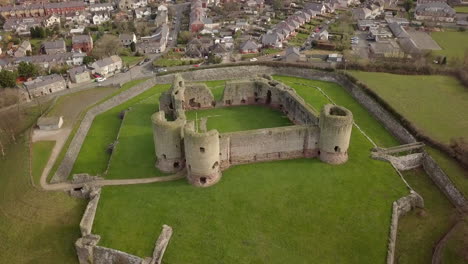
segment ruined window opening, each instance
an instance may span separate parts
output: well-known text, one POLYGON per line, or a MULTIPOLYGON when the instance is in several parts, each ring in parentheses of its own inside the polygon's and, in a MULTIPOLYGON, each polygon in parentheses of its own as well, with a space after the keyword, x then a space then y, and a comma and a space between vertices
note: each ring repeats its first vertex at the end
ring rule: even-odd
POLYGON ((215 107, 216 105, 216 101, 212 101, 212 104, 211 102, 212 107, 215 107))
POLYGON ((192 107, 196 107, 197 105, 196 101, 195 103, 195 98, 191 98, 189 101, 189 105, 192 107))
POLYGON ((205 148, 204 147, 200 147, 200 151, 201 153, 205 153, 205 148))
POLYGON ((217 168, 219 164, 217 160, 213 165, 212 168, 213 169, 217 168))
POLYGON ((254 92, 254 96, 257 97, 258 97, 258 93, 256 92, 254 92))
POLYGON ((319 156, 321 153, 319 149, 318 154, 319 156))
POLYGON ((335 146, 334 148, 335 152, 340 152, 340 147, 339 146, 335 146))
POLYGON ((279 106, 280 111, 281 110, 283 109, 283 105, 281 103, 279 106))
POLYGON ((245 101, 247 100, 243 99, 242 98, 241 103, 245 104, 247 102, 245 101))
POLYGON ((180 92, 178 91, 176 91, 175 94, 176 95, 180 92))
POLYGON ((165 159, 167 158, 165 154, 162 155, 164 160, 165 159))
POLYGON ((270 104, 271 102, 271 92, 269 89, 267 93, 266 104, 270 104))
POLYGON ((182 87, 183 86, 183 82, 181 81, 179 81, 179 86, 182 87))
POLYGON ((191 171, 191 165, 188 165, 188 170, 191 171))
POLYGON ((199 180, 201 184, 205 184, 206 182, 206 177, 201 177, 199 180))
POLYGON ((76 191, 80 191, 84 188, 82 187, 77 187, 79 188, 75 188, 72 190, 76 191))
POLYGON ((225 103, 227 105, 231 105, 231 100, 226 100, 225 103))
POLYGON ((173 168, 179 168, 179 162, 174 162, 173 166, 175 167, 173 168))
POLYGON ((172 101, 169 105, 169 109, 173 110, 173 106, 172 101))
POLYGON ((259 102, 260 99, 258 98, 253 99, 256 101, 254 102, 259 102))

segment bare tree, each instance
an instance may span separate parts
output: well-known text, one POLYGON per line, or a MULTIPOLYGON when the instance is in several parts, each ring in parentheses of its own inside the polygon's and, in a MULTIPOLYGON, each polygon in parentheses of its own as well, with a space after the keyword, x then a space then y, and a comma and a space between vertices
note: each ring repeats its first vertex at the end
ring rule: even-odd
POLYGON ((100 39, 96 42, 96 45, 93 50, 93 55, 96 57, 101 58, 108 57, 113 55, 117 55, 121 46, 119 39, 115 36, 108 34, 106 34, 100 39))

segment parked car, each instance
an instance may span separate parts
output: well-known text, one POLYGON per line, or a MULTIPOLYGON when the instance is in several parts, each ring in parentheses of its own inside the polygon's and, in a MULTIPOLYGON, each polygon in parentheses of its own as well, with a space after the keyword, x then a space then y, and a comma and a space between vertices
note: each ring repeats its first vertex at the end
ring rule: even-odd
POLYGON ((143 66, 141 65, 145 64, 145 60, 140 61, 137 65, 139 66, 143 66))
POLYGON ((99 78, 102 77, 102 76, 96 73, 95 72, 92 76, 95 78, 99 78))
POLYGON ((149 62, 151 60, 149 58, 145 58, 144 61, 145 62, 149 62))
POLYGON ((274 54, 274 58, 280 58, 282 56, 280 54, 276 54, 275 56, 274 54))
POLYGON ((157 72, 167 72, 167 69, 165 68, 158 68, 154 70, 157 72))
POLYGON ((196 64, 194 65, 192 66, 194 67, 200 67, 200 64, 196 64))
POLYGON ((95 82, 101 83, 99 82, 103 82, 107 79, 104 77, 99 77, 95 79, 97 81, 95 82))
POLYGON ((253 62, 258 61, 258 59, 256 58, 251 58, 250 61, 253 62))

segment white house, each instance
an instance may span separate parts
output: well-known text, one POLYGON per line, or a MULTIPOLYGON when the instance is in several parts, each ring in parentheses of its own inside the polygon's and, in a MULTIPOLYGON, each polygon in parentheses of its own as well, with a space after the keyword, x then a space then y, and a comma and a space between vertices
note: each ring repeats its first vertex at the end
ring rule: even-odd
POLYGON ((117 72, 122 68, 123 64, 122 60, 119 56, 113 55, 113 56, 99 60, 93 63, 91 66, 94 70, 94 72, 99 74, 103 76, 106 76, 111 75, 117 72))
POLYGON ((38 126, 40 130, 57 130, 61 128, 63 124, 63 117, 61 116, 57 117, 40 117, 37 122, 37 126, 38 126))

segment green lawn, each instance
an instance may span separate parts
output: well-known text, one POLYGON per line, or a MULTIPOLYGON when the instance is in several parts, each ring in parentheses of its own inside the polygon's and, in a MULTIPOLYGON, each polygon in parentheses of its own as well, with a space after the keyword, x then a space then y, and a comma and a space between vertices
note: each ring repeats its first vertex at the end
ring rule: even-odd
MULTIPOLYGON (((118 249, 141 256, 150 256, 162 224, 171 225, 175 230, 164 259, 166 263, 308 263, 319 259, 324 263, 376 263, 385 261, 392 202, 408 192, 401 180, 388 163, 369 159, 369 151, 372 146, 363 135, 354 128, 349 151, 350 160, 345 165, 335 166, 325 164, 315 159, 301 159, 236 166, 223 172, 223 179, 216 185, 209 188, 193 188, 185 180, 155 184, 134 186, 104 187, 100 201, 93 232, 102 236, 101 245, 118 249)), ((276 76, 284 82, 296 82, 319 85, 337 101, 352 110, 358 123, 378 142, 384 145, 392 145, 397 142, 358 104, 339 86, 330 83, 276 76)), ((300 95, 307 95, 304 99, 318 110, 326 102, 325 98, 310 87, 294 85, 300 95)), ((235 121, 230 124, 220 123, 216 120, 213 125, 226 129, 249 129, 235 121)), ((243 111, 242 107, 233 107, 231 111, 243 111)), ((228 113, 234 117, 241 115, 228 113)), ((140 119, 145 120, 146 116, 142 115, 140 119)))
MULTIPOLYGON (((466 110, 466 102, 468 102, 468 91, 455 78, 444 76, 419 76, 397 75, 385 73, 357 72, 352 72, 351 74, 365 84, 393 107, 397 111, 409 120, 426 134, 431 137, 444 143, 449 143, 451 138, 466 137, 468 129, 468 113, 466 110)), ((467 172, 456 162, 442 153, 431 148, 427 148, 430 153, 459 189, 466 195, 468 194, 468 179, 467 172)))
POLYGON ((429 136, 444 143, 449 143, 451 138, 467 136, 468 126, 468 112, 466 108, 468 100, 468 91, 456 78, 444 76, 399 75, 384 73, 360 72, 351 72, 351 74, 365 84, 393 107, 397 111, 425 133, 429 136))
POLYGON ((52 150, 55 145, 55 141, 40 141, 33 143, 32 148, 32 173, 33 179, 35 184, 39 186, 40 180, 40 178, 50 156, 52 152, 52 150))
MULTIPOLYGON (((16 144, 10 145, 7 149, 7 157, 0 160, 0 263, 78 263, 74 243, 80 235, 79 228, 79 223, 86 204, 85 200, 71 198, 66 192, 45 192, 32 187, 29 171, 29 154, 28 139, 23 136, 18 136, 16 144)), ((32 155, 32 174, 36 179, 45 165, 49 151, 49 143, 34 144, 32 155)))
POLYGON ((217 129, 219 133, 221 133, 259 129, 293 125, 291 121, 280 111, 265 107, 263 106, 248 105, 244 106, 240 106, 190 111, 186 112, 187 118, 189 120, 195 120, 195 116, 199 120, 205 116, 207 119, 207 130, 217 129))
POLYGON ((145 58, 141 56, 120 56, 122 60, 124 65, 127 66, 127 65, 132 66, 136 64, 145 58))
POLYGON ((464 56, 468 53, 468 32, 445 31, 447 32, 433 32, 431 35, 434 40, 438 43, 442 50, 438 51, 433 51, 433 54, 447 56, 448 58, 448 63, 452 63, 453 59, 457 58, 458 60, 462 61, 464 56))
POLYGON ((457 6, 453 8, 455 9, 457 13, 468 13, 468 6, 457 6))
MULTIPOLYGON (((95 89, 67 95, 60 97, 56 105, 52 108, 51 113, 59 114, 63 109, 68 109, 72 106, 82 105, 82 101, 87 100, 81 96, 89 95, 90 92, 93 96, 98 98, 97 102, 90 103, 85 107, 76 115, 76 119, 72 122, 64 120, 66 126, 68 122, 72 126, 72 130, 65 144, 57 158, 48 176, 48 181, 53 177, 59 166, 65 156, 67 150, 74 136, 80 125, 81 121, 84 117, 87 111, 96 105, 101 103, 118 94, 129 89, 134 86, 138 84, 147 80, 147 79, 139 79, 130 81, 122 85, 122 87, 109 94, 103 95, 105 94, 99 95, 94 91, 95 89)), ((101 89, 110 89, 108 88, 98 88, 101 89)))
POLYGON ((468 254, 467 256, 468 248, 468 220, 465 216, 465 218, 459 225, 455 227, 455 231, 453 232, 448 240, 443 252, 442 259, 443 263, 460 263, 460 264, 468 262, 468 254))
POLYGON ((302 46, 307 39, 309 35, 304 33, 296 33, 298 34, 289 40, 288 41, 288 46, 302 46))
MULTIPOLYGON (((121 124, 121 120, 119 117, 119 113, 138 103, 138 102, 162 91, 167 89, 169 85, 157 85, 124 103, 96 116, 84 142, 81 148, 80 152, 72 170, 71 175, 78 173, 89 173, 92 175, 103 175, 106 170, 110 155, 106 150, 109 145, 115 141, 121 124)), ((148 116, 147 122, 150 124, 150 120, 148 116)), ((157 101, 156 97, 153 101, 157 101)), ((155 108, 153 112, 157 109, 155 108)))
MULTIPOLYGON (((415 190, 418 193, 423 196, 425 204, 425 208, 412 211, 400 219, 398 231, 396 260, 401 264, 424 263, 431 263, 433 249, 438 240, 447 232, 456 219, 456 212, 450 203, 445 197, 427 176, 423 170, 418 169, 410 171, 404 173, 404 177, 415 190)), ((442 262, 445 263, 459 263, 457 262, 442 262)))

